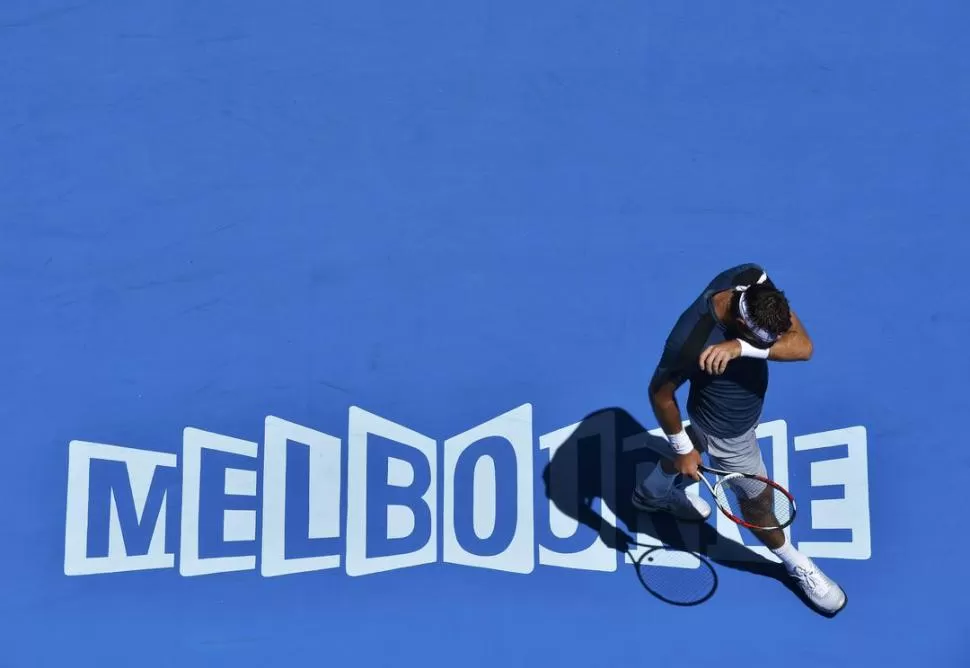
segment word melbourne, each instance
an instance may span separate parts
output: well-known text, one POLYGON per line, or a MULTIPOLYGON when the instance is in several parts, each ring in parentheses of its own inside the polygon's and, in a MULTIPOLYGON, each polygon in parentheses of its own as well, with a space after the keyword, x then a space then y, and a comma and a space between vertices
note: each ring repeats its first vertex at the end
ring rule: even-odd
MULTIPOLYGON (((346 440, 272 416, 266 418, 262 443, 186 427, 180 454, 83 441, 69 443, 64 574, 74 576, 176 568, 183 577, 256 570, 264 577, 337 569, 355 577, 440 562, 526 574, 542 566, 614 572, 623 556, 594 531, 548 500, 545 485, 576 485, 579 464, 554 467, 556 479, 543 481, 542 471, 565 443, 614 436, 613 418, 607 413, 533 438, 533 405, 525 404, 442 442, 354 406, 350 407, 346 440)), ((805 470, 792 490, 800 502, 798 523, 812 540, 797 540, 798 547, 809 555, 845 559, 869 559, 870 551, 866 429, 856 426, 792 438, 793 452, 806 451, 805 470)), ((772 441, 765 451, 775 480, 789 485, 789 440, 785 420, 759 424, 758 436, 772 441)), ((718 541, 744 543, 737 526, 715 513, 718 541)), ((656 429, 623 439, 623 452, 648 447, 656 429)), ((595 499, 596 510, 610 524, 617 522, 608 499, 595 499)), ((644 546, 658 543, 640 523, 634 529, 644 546)), ((616 471, 604 457, 599 473, 605 482, 616 471)), ((674 558, 667 566, 696 568, 696 560, 674 558)), ((751 552, 774 560, 774 556, 755 543, 751 552)), ((565 448, 560 453, 578 460, 577 448, 565 448)), ((705 546, 715 556, 718 545, 705 546)), ((681 531, 698 532, 696 524, 681 531)))

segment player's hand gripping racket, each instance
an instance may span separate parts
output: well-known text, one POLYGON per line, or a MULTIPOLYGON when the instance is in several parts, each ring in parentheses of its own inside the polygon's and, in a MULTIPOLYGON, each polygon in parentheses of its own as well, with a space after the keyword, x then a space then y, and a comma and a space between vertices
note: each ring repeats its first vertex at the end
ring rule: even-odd
POLYGON ((699 465, 699 476, 708 488, 722 513, 737 524, 753 530, 770 530, 783 529, 791 525, 794 520, 796 512, 795 499, 787 490, 777 483, 761 475, 746 473, 730 472, 699 465), (703 472, 715 474, 719 477, 713 486, 703 472))

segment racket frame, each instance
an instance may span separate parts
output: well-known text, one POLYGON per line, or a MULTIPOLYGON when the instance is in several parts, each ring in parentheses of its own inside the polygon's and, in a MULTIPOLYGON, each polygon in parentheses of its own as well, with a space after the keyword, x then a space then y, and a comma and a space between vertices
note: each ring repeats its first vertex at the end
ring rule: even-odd
POLYGON ((787 489, 769 478, 758 474, 738 472, 732 472, 714 468, 701 464, 698 468, 700 478, 708 488, 716 504, 721 512, 732 521, 739 525, 749 529, 759 531, 782 530, 790 526, 794 521, 797 511, 795 498, 787 489), (717 488, 721 487, 725 481, 741 478, 759 481, 779 491, 787 498, 791 505, 791 513, 787 522, 780 523, 780 525, 767 527, 755 525, 735 515, 720 503, 717 488), (715 474, 720 477, 713 486, 703 472, 715 474))

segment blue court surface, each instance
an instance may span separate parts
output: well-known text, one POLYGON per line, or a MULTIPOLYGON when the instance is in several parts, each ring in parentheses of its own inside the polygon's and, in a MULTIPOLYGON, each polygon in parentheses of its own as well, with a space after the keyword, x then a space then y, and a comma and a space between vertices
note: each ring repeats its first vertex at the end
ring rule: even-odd
POLYGON ((721 0, 493 2, 7 0, 0 5, 0 444, 0 575, 0 667, 451 666, 605 667, 621 665, 970 666, 967 555, 967 259, 970 212, 970 6, 966 1, 732 2, 721 0), (703 527, 633 513, 629 490, 657 453, 647 384, 675 318, 717 272, 742 262, 759 262, 786 293, 816 344, 809 363, 774 364, 759 436, 770 472, 796 494, 800 513, 789 538, 848 592, 848 606, 831 619, 805 605, 750 534, 714 516, 703 527))

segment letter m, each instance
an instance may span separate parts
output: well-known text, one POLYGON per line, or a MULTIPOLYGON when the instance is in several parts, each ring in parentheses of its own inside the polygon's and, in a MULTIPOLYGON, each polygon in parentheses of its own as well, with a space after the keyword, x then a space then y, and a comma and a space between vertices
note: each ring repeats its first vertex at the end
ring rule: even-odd
POLYGON ((168 548, 166 525, 177 477, 177 456, 173 454, 79 441, 71 441, 69 449, 64 571, 66 575, 83 575, 141 570, 174 568, 174 552, 168 548))

